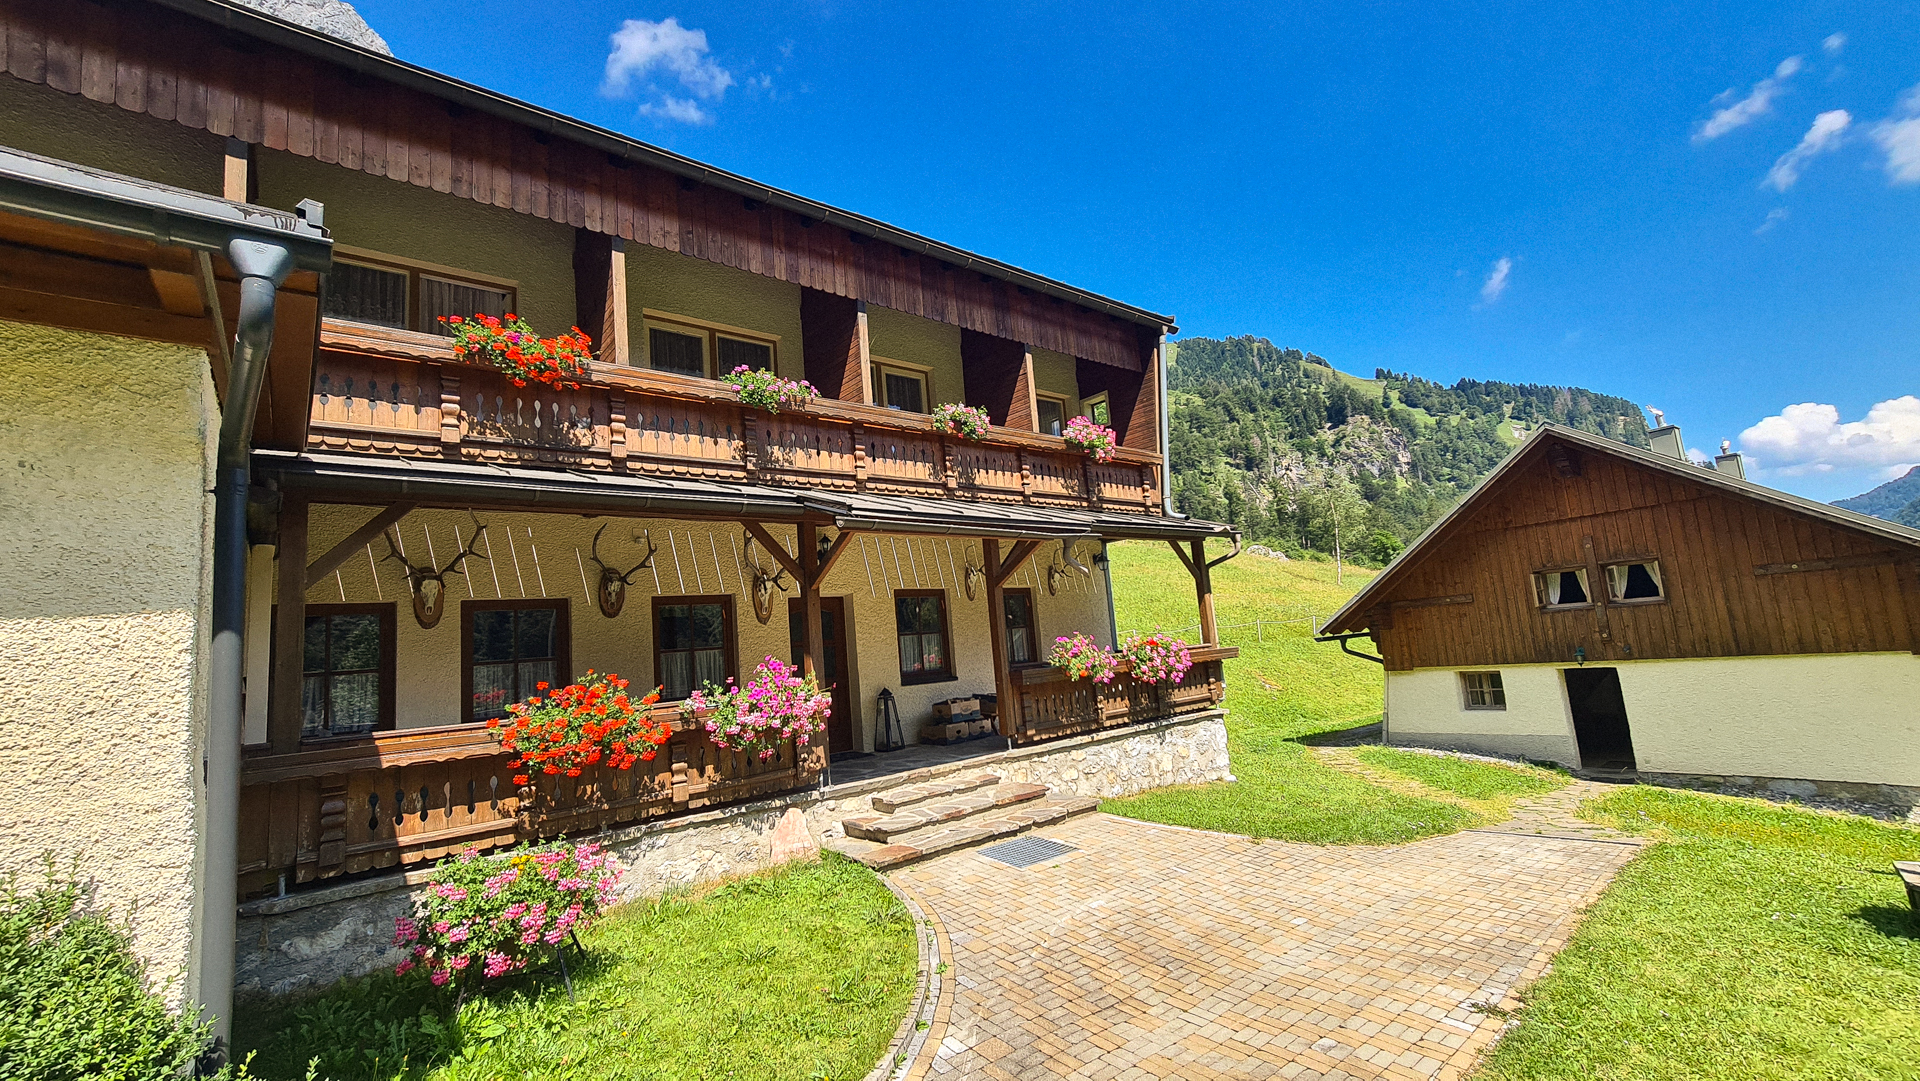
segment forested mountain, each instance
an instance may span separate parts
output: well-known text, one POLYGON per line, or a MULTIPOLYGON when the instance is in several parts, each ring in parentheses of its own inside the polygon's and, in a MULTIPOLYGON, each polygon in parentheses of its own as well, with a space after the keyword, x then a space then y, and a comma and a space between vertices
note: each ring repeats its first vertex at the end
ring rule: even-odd
POLYGON ((1920 467, 1915 467, 1902 476, 1855 497, 1835 501, 1832 505, 1920 529, 1920 467))
POLYGON ((1321 357, 1245 335, 1227 340, 1189 338, 1170 350, 1170 459, 1177 508, 1188 514, 1241 525, 1250 539, 1284 550, 1332 552, 1337 538, 1347 558, 1382 563, 1451 506, 1534 428, 1550 421, 1643 447, 1649 445, 1645 420, 1632 401, 1583 389, 1464 380, 1449 386, 1382 368, 1371 381, 1336 371, 1321 357))

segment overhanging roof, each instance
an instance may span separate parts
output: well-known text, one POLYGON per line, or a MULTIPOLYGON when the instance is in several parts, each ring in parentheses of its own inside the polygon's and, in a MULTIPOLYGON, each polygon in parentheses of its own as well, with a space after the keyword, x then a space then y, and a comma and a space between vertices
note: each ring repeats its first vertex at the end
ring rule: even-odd
POLYGON ((1189 540, 1236 536, 1232 526, 1184 518, 961 500, 809 490, 639 474, 628 475, 476 463, 261 450, 254 453, 254 470, 316 497, 356 503, 371 498, 409 499, 452 506, 475 504, 559 513, 596 512, 606 514, 829 521, 839 530, 1030 539, 1076 538, 1189 540))
POLYGON ((1721 472, 1557 424, 1548 424, 1537 430, 1465 496, 1460 503, 1434 523, 1376 577, 1329 618, 1321 629, 1330 633, 1356 631, 1368 626, 1364 615, 1390 589, 1402 570, 1420 561, 1452 526, 1476 510, 1537 447, 1550 440, 1628 461, 1733 495, 1762 502, 1788 512, 1805 515, 1889 542, 1920 549, 1920 531, 1794 495, 1721 472))

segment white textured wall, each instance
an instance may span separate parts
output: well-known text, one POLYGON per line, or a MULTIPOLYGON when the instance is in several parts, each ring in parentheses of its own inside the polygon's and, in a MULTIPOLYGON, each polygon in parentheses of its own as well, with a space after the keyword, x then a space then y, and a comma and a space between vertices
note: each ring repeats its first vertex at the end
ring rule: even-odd
POLYGON ((0 715, 0 869, 36 878, 45 852, 96 881, 100 899, 133 921, 136 948, 160 980, 176 979, 175 996, 190 996, 202 808, 201 749, 205 720, 204 653, 210 547, 210 453, 216 410, 205 354, 196 349, 0 322, 8 348, 0 353, 0 552, 0 669, 8 681, 0 715))
POLYGON ((1506 693, 1507 710, 1470 710, 1465 707, 1457 670, 1388 671, 1385 678, 1387 738, 1391 742, 1556 761, 1571 765, 1578 761, 1563 684, 1556 666, 1500 668, 1506 693))

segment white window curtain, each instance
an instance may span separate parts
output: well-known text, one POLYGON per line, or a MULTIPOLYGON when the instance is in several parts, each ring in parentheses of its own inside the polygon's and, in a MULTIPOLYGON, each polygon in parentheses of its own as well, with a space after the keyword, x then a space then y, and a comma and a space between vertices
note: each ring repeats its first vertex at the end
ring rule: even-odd
POLYGON ((1619 600, 1625 597, 1631 565, 1625 564, 1609 566, 1605 568, 1608 581, 1609 597, 1614 600, 1619 600))
POLYGON ((1661 597, 1665 597, 1664 583, 1660 571, 1659 564, 1655 562, 1649 562, 1644 565, 1647 572, 1652 579, 1661 597))

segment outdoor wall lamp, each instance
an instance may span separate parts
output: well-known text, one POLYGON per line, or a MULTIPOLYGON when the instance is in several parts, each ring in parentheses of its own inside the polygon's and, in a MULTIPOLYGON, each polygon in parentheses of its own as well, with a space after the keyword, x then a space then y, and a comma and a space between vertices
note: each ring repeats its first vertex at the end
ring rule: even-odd
POLYGON ((1583 666, 1586 659, 1586 652, 1583 646, 1576 646, 1574 653, 1576 661, 1579 665, 1583 666))

